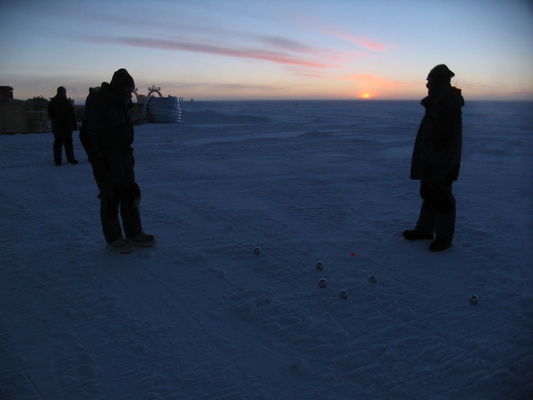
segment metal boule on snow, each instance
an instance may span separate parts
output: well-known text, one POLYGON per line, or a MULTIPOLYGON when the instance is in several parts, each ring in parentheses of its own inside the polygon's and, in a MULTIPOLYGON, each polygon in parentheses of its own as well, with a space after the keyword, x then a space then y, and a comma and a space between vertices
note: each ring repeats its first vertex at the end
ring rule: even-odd
POLYGON ((339 297, 342 299, 346 300, 349 296, 349 292, 346 290, 341 290, 339 293, 339 297))

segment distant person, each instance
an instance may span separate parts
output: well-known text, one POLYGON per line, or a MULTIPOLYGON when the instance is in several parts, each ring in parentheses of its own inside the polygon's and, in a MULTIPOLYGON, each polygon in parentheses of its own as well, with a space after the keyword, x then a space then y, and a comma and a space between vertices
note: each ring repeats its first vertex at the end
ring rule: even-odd
POLYGON ((444 251, 452 245, 455 227, 456 209, 455 198, 452 193, 452 183, 458 179, 461 159, 462 139, 462 113, 461 108, 465 105, 460 89, 451 86, 450 79, 456 75, 445 65, 441 64, 432 69, 427 78, 428 96, 423 99, 421 103, 425 108, 425 114, 421 122, 416 139, 412 156, 410 178, 421 181, 420 194, 423 201, 418 221, 414 230, 405 230, 402 235, 409 240, 427 239, 432 241, 435 233, 435 239, 429 246, 429 251, 444 251))
POLYGON ((52 124, 52 130, 54 137, 53 151, 55 166, 62 166, 62 150, 64 145, 67 161, 73 164, 79 163, 75 158, 74 154, 72 134, 77 128, 77 123, 75 111, 71 102, 67 97, 66 89, 62 86, 58 87, 56 96, 51 99, 48 108, 48 114, 52 124))
POLYGON ((86 107, 80 137, 89 157, 95 179, 100 192, 98 196, 101 200, 100 212, 102 227, 107 249, 121 253, 130 253, 132 246, 150 247, 156 244, 154 235, 148 235, 143 232, 139 210, 140 196, 140 189, 135 181, 134 170, 135 163, 132 146, 134 139, 134 129, 130 114, 132 93, 135 89, 134 81, 126 69, 119 69, 114 73, 110 83, 103 82, 100 89, 92 89, 86 100, 86 107), (118 214, 119 210, 123 225, 125 238, 123 236, 118 214))

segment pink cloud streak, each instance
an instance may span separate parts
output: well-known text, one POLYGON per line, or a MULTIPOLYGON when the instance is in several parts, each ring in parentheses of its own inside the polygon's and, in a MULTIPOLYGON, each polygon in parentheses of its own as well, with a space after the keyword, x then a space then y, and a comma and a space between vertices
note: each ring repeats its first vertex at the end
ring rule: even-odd
POLYGON ((83 39, 94 42, 103 43, 113 43, 136 47, 180 51, 219 55, 240 58, 254 59, 288 65, 293 65, 310 67, 315 68, 328 68, 337 67, 334 64, 320 61, 315 61, 294 56, 284 52, 263 50, 252 48, 245 49, 224 47, 215 45, 173 40, 158 39, 131 37, 113 38, 94 36, 87 36, 83 39))
POLYGON ((311 31, 342 39, 348 41, 366 49, 377 52, 385 52, 389 50, 390 46, 378 42, 364 37, 356 36, 345 33, 344 28, 341 32, 338 27, 326 26, 323 22, 307 16, 299 16, 298 20, 304 23, 307 29, 311 31))
POLYGON ((378 52, 385 52, 389 50, 389 46, 382 44, 366 38, 352 36, 340 33, 336 33, 330 32, 329 35, 341 38, 351 42, 357 44, 357 45, 370 50, 378 52))
POLYGON ((343 39, 356 44, 361 47, 374 51, 379 52, 384 52, 388 51, 390 47, 381 43, 368 39, 361 37, 354 36, 338 32, 322 30, 320 32, 331 36, 343 39))

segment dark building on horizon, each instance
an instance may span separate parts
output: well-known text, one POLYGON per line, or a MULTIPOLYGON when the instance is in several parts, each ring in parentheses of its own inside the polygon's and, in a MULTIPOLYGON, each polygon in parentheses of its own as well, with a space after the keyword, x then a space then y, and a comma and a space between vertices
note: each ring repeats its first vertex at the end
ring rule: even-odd
POLYGON ((13 87, 7 86, 0 86, 0 102, 6 102, 10 100, 13 100, 13 87))

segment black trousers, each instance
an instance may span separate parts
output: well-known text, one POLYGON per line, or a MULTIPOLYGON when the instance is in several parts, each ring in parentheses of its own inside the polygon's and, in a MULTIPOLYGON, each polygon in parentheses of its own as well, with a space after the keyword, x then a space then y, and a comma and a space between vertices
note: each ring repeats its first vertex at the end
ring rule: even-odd
POLYGON ((124 231, 126 237, 134 237, 142 232, 142 227, 139 209, 131 207, 131 200, 126 196, 119 197, 101 197, 100 215, 104 237, 107 242, 113 242, 123 235, 119 218, 119 213, 122 220, 124 231))
POLYGON ((53 147, 54 161, 59 164, 62 160, 62 150, 64 145, 67 161, 71 162, 75 160, 73 144, 72 132, 68 133, 54 133, 54 140, 53 147))
POLYGON ((142 226, 139 208, 140 198, 140 190, 135 181, 135 177, 133 167, 133 156, 127 151, 115 153, 114 157, 105 161, 91 161, 94 176, 100 192, 98 196, 101 200, 100 211, 100 216, 104 237, 107 242, 113 242, 122 236, 122 227, 127 238, 131 238, 136 236, 143 231, 142 226), (120 218, 123 222, 121 227, 120 218))
POLYGON ((452 244, 455 229, 456 209, 456 201, 452 191, 452 184, 433 184, 427 181, 421 181, 420 193, 423 201, 419 217, 417 222, 416 229, 424 233, 431 234, 435 234, 437 240, 441 240, 452 244))

